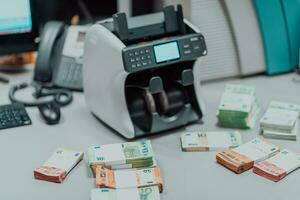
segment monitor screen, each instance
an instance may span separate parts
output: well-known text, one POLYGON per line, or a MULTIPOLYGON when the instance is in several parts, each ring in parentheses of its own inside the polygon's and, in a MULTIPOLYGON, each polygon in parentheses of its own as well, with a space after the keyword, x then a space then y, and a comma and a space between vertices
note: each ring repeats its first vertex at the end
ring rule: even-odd
POLYGON ((0 35, 6 35, 11 34, 24 33, 32 31, 32 22, 31 15, 30 0, 0 0, 0 35))
POLYGON ((156 62, 159 63, 172 60, 179 59, 180 57, 178 46, 177 42, 175 40, 174 42, 164 43, 166 44, 161 44, 154 46, 154 51, 156 62))

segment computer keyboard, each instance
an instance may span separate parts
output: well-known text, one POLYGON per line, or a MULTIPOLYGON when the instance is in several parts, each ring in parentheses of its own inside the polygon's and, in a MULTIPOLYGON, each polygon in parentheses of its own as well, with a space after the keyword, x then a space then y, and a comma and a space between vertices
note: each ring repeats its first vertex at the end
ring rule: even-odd
POLYGON ((21 104, 16 103, 12 104, 4 105, 0 106, 0 130, 3 129, 21 126, 28 125, 32 124, 31 123, 31 120, 28 115, 26 111, 24 106, 21 104))

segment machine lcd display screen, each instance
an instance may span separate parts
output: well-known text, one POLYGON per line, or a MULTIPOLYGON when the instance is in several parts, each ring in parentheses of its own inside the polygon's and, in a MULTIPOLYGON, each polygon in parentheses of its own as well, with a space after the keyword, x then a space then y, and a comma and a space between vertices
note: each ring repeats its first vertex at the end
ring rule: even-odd
POLYGON ((173 42, 171 42, 163 44, 156 45, 152 48, 154 48, 154 52, 156 61, 156 63, 159 63, 172 60, 179 59, 180 57, 178 46, 177 42, 175 41, 173 42))

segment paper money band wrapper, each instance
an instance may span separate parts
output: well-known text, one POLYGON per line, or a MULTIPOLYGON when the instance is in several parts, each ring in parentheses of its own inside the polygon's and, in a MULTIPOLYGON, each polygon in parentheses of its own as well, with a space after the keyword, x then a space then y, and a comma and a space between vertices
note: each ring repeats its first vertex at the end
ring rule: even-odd
POLYGON ((44 167, 37 168, 34 172, 34 176, 36 179, 43 180, 47 180, 47 181, 60 183, 64 181, 65 177, 67 176, 67 172, 66 170, 52 167, 42 166, 44 167))
POLYGON ((267 161, 263 161, 259 163, 255 165, 254 164, 253 172, 257 174, 261 175, 271 180, 276 182, 280 180, 286 176, 287 174, 287 172, 283 169, 267 161))
POLYGON ((284 149, 274 156, 269 158, 254 165, 253 172, 259 175, 275 182, 278 182, 290 173, 294 171, 300 167, 300 156, 299 154, 294 152, 287 149, 284 149))
POLYGON ((160 192, 164 191, 163 190, 163 182, 161 176, 160 168, 157 167, 153 168, 140 169, 136 170, 137 169, 131 170, 110 170, 100 166, 99 165, 96 169, 96 186, 99 188, 110 188, 114 189, 127 188, 139 188, 153 186, 158 186, 160 192))
POLYGON ((63 182, 69 172, 82 160, 84 155, 83 152, 79 151, 71 150, 70 149, 58 148, 46 162, 40 167, 34 170, 34 177, 37 179, 42 180, 59 183, 63 182))
POLYGON ((258 138, 256 138, 238 147, 231 150, 225 152, 221 152, 216 155, 216 159, 218 163, 222 165, 236 173, 239 174, 252 168, 254 164, 258 162, 266 159, 274 155, 279 152, 280 149, 276 146, 267 142, 262 139, 258 138))
POLYGON ((217 161, 217 162, 234 172, 238 174, 239 174, 252 168, 254 163, 254 161, 247 157, 238 153, 233 150, 229 150, 228 152, 224 152, 218 153, 216 157, 217 161))

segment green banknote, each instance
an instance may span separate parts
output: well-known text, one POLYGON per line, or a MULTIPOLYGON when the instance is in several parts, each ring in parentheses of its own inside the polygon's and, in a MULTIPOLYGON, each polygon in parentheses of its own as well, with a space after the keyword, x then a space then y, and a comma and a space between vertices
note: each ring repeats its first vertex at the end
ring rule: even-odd
POLYGON ((198 151, 221 151, 226 150, 237 147, 242 144, 242 139, 240 133, 236 131, 219 131, 211 132, 213 131, 208 132, 192 131, 194 132, 187 131, 181 135, 181 140, 182 150, 185 151, 189 152, 198 151))
POLYGON ((112 144, 90 146, 88 149, 88 161, 94 172, 94 166, 99 165, 103 165, 113 169, 135 168, 150 167, 156 164, 151 143, 150 140, 144 140, 142 141, 112 144))
POLYGON ((222 96, 221 100, 217 114, 218 122, 219 126, 230 128, 248 129, 253 127, 255 123, 258 113, 259 115, 260 108, 254 87, 243 85, 238 85, 230 84, 225 86, 225 90, 222 96))

